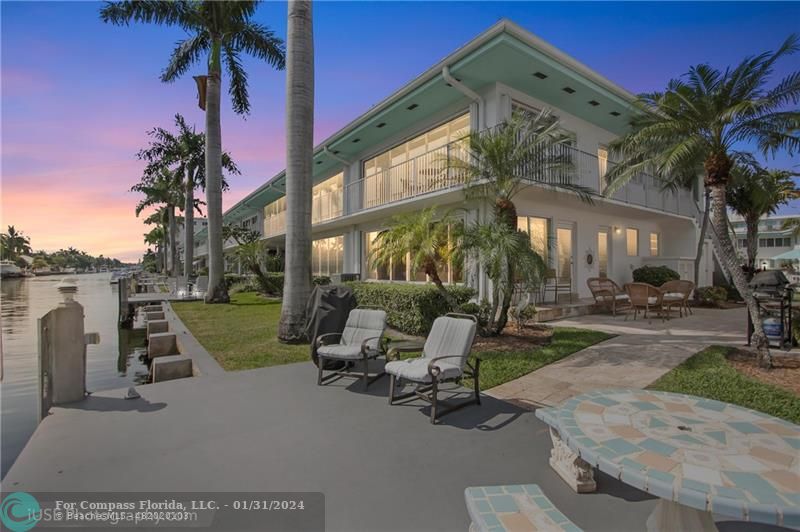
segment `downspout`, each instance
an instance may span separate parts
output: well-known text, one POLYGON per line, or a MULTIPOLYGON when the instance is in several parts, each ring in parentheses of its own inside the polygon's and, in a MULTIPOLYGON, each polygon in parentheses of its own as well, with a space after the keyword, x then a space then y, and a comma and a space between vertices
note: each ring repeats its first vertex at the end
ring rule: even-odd
POLYGON ((478 131, 482 130, 485 126, 485 102, 482 96, 453 77, 450 72, 449 67, 445 65, 442 70, 442 75, 445 81, 455 88, 457 90, 471 99, 478 105, 478 131))

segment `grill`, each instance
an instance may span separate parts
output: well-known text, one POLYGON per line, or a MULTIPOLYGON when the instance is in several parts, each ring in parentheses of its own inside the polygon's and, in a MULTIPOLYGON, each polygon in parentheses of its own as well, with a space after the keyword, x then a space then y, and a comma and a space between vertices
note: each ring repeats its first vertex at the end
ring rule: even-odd
MULTIPOLYGON (((776 346, 782 348, 791 348, 793 343, 792 334, 792 313, 793 291, 788 280, 781 270, 767 270, 755 274, 751 280, 749 285, 758 304, 764 327, 764 331, 771 346, 776 346)), ((753 325, 748 312, 748 346, 753 332, 753 325)))

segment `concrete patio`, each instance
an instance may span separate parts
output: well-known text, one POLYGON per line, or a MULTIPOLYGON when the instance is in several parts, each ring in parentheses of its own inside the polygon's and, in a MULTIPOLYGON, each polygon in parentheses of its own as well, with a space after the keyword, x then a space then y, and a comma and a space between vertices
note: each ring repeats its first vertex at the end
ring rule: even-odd
POLYGON ((744 346, 746 333, 746 312, 744 308, 721 310, 716 309, 696 308, 693 316, 679 318, 675 311, 670 320, 664 321, 654 316, 651 321, 641 318, 634 321, 631 314, 626 321, 624 315, 597 314, 550 322, 549 325, 599 330, 617 336, 576 353, 522 377, 491 389, 488 393, 494 397, 510 401, 523 407, 554 406, 575 395, 594 390, 617 387, 644 388, 697 352, 712 344, 744 346))

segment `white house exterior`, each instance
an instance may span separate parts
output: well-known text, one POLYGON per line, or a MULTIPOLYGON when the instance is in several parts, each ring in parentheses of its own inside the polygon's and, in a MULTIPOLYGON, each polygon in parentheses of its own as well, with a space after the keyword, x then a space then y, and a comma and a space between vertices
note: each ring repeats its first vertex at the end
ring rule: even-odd
MULTIPOLYGON (((777 261, 772 258, 792 250, 800 244, 798 237, 794 236, 792 229, 781 229, 784 221, 798 217, 798 215, 771 215, 760 219, 758 230, 758 242, 756 266, 761 269, 770 269, 779 268, 787 264, 795 265, 798 261, 777 261)), ((737 250, 743 259, 746 257, 746 228, 744 220, 739 215, 731 215, 730 220, 737 250)))
MULTIPOLYGON (((588 297, 587 278, 606 275, 621 284, 632 280, 632 270, 644 264, 665 264, 679 272, 682 278, 692 279, 698 232, 698 205, 694 191, 663 192, 651 176, 640 176, 609 199, 601 195, 603 175, 609 163, 605 145, 625 131, 630 121, 634 96, 510 21, 500 21, 320 144, 314 151, 313 272, 318 275, 358 274, 362 280, 388 280, 402 282, 425 282, 425 276, 400 263, 379 271, 366 264, 372 235, 384 228, 393 215, 435 205, 442 210, 458 208, 468 223, 488 216, 487 205, 465 200, 462 184, 442 160, 463 144, 455 142, 470 131, 481 131, 504 122, 517 107, 532 110, 549 109, 575 138, 570 150, 576 171, 573 181, 595 191, 593 206, 582 202, 572 193, 550 189, 533 182, 515 198, 520 227, 531 234, 533 244, 546 253, 554 271, 571 283, 572 294, 588 297), (553 243, 548 251, 541 242, 553 243)), ((282 248, 285 226, 284 172, 265 183, 225 213, 226 224, 258 219, 267 244, 282 248)), ((452 265, 444 275, 449 282, 467 283, 477 289, 481 298, 490 294, 489 281, 476 265, 452 265)), ((699 280, 699 285, 711 284, 710 250, 699 280)), ((205 242, 195 251, 198 257, 205 255, 205 242)))

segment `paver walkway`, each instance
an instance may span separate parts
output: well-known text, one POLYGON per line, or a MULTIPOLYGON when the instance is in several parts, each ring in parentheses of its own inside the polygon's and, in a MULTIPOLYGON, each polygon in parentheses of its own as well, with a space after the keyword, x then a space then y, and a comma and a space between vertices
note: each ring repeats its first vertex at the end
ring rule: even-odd
POLYGON ((554 406, 575 395, 593 390, 614 387, 644 388, 697 352, 710 345, 744 345, 746 333, 746 310, 742 308, 725 310, 707 309, 693 309, 695 315, 682 318, 674 317, 666 322, 654 317, 650 323, 641 317, 635 321, 620 315, 614 317, 608 314, 591 315, 551 322, 552 325, 600 330, 617 336, 573 354, 559 361, 519 378, 489 390, 488 395, 512 402, 523 407, 554 406))

